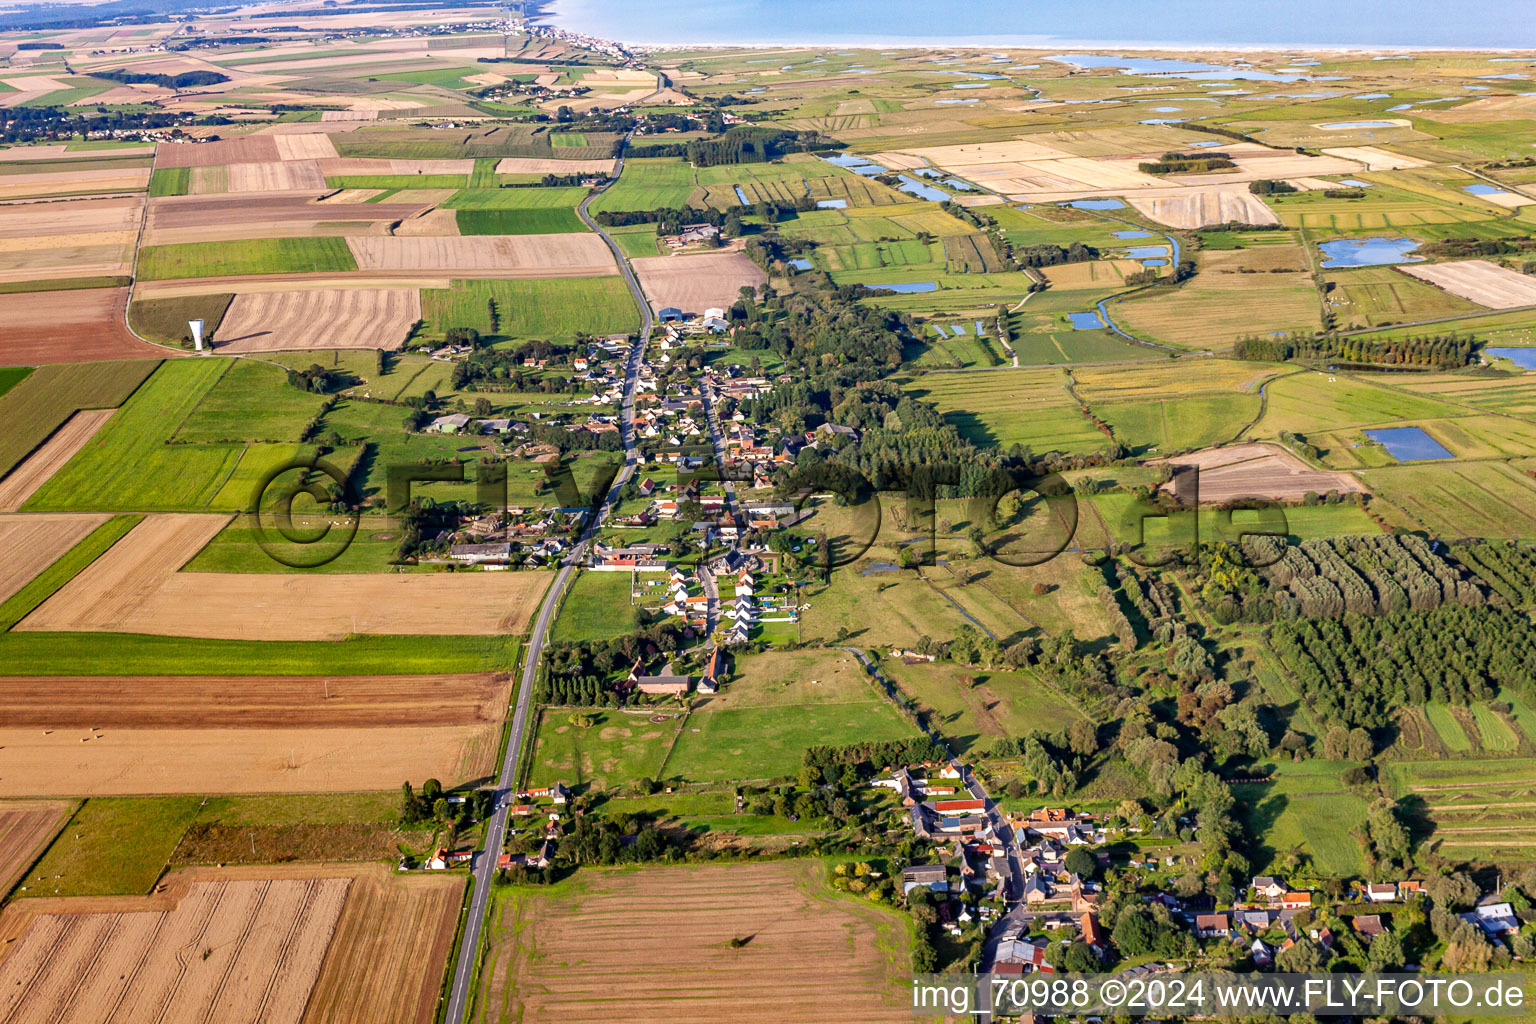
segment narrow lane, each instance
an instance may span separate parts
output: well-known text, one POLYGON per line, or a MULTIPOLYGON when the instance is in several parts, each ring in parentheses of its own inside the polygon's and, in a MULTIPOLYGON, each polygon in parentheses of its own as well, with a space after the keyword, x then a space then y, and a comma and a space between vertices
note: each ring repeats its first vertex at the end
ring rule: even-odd
POLYGON ((588 214, 589 204, 616 181, 624 165, 621 155, 614 178, 601 189, 587 196, 578 207, 578 216, 610 247, 642 316, 639 334, 627 357, 619 425, 626 458, 609 491, 578 542, 564 560, 541 605, 526 648, 524 668, 517 693, 511 731, 496 787, 495 811, 487 825, 486 841, 472 863, 472 893, 444 1020, 445 1024, 463 1024, 489 904, 492 878, 506 834, 509 812, 526 733, 537 670, 549 629, 555 617, 563 593, 599 527, 617 503, 623 486, 635 470, 637 459, 634 447, 633 416, 635 390, 654 318, 635 274, 617 244, 588 214))

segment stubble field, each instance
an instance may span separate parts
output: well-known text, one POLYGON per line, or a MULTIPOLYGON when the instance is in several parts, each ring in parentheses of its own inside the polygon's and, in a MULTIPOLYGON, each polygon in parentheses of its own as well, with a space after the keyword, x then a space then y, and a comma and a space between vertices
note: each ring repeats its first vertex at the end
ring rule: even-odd
POLYGON ((0 561, 0 602, 5 601, 82 539, 108 519, 107 515, 62 513, 46 515, 0 515, 0 550, 6 551, 6 557, 0 561))
POLYGON ((226 515, 154 514, 15 627, 21 631, 116 632, 223 639, 280 640, 335 640, 351 634, 515 634, 525 630, 551 576, 541 572, 302 575, 177 572, 228 523, 226 515))
POLYGON ((696 255, 635 258, 631 262, 654 311, 671 305, 687 312, 700 313, 712 307, 727 309, 739 298, 739 289, 744 286, 756 287, 767 280, 765 273, 745 255, 736 251, 696 255))
POLYGON ((421 317, 420 292, 413 288, 380 289, 308 289, 237 294, 226 311, 215 343, 221 352, 259 352, 306 349, 361 348, 395 350, 401 346, 412 324, 421 317))
POLYGON ((67 802, 17 801, 0 803, 0 889, 8 893, 42 852, 61 826, 73 807, 67 802))
POLYGON ((623 993, 623 1017, 638 1024, 749 1024, 810 1019, 822 1024, 884 1024, 911 1014, 899 1001, 901 973, 907 969, 906 928, 900 919, 877 908, 835 898, 821 886, 819 863, 787 863, 647 869, 639 872, 599 872, 564 890, 517 890, 497 903, 475 1014, 476 1022, 606 1024, 615 1018, 615 993, 623 993), (744 937, 751 941, 734 950, 729 940, 744 937), (622 928, 624 941, 615 941, 615 928, 622 928))
POLYGON ((39 448, 0 481, 0 512, 14 512, 60 468, 87 443, 114 413, 113 409, 77 411, 39 448))

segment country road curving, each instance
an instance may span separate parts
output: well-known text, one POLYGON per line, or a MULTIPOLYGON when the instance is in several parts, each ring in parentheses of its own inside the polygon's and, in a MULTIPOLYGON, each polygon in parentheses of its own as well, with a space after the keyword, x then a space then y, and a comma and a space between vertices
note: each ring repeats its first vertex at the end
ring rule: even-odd
POLYGON ((518 767, 525 740, 537 670, 548 631, 556 616, 563 593, 598 528, 617 503, 622 488, 636 468, 633 423, 634 396, 644 352, 653 324, 651 309, 636 276, 617 244, 588 214, 588 205, 616 181, 625 161, 620 156, 614 178, 601 189, 587 196, 578 207, 578 216, 609 246, 641 313, 641 327, 627 358, 624 394, 620 412, 620 429, 626 460, 603 501, 576 545, 564 560, 541 605, 526 648, 524 666, 516 696, 510 736, 496 786, 497 796, 482 850, 475 855, 471 871, 473 886, 443 1024, 460 1024, 465 1020, 489 904, 492 878, 505 837, 518 767))

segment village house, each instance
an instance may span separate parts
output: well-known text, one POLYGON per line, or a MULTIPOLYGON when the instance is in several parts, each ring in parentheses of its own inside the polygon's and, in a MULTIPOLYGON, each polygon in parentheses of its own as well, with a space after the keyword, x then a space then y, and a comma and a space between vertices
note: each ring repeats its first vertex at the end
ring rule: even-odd
POLYGON ((1276 900, 1286 892, 1285 887, 1275 878, 1268 876, 1257 876, 1252 879, 1251 887, 1262 898, 1272 901, 1276 900))
POLYGON ((1288 892, 1283 894, 1280 901, 1282 909, 1291 910, 1307 909, 1311 906, 1312 894, 1306 891, 1288 892))
POLYGON ((1514 911, 1512 904, 1508 902, 1500 902, 1480 905, 1470 912, 1459 915, 1461 919, 1478 926, 1491 939, 1501 938, 1519 931, 1520 922, 1514 911))
POLYGON ((1368 883, 1363 890, 1363 894, 1366 900, 1375 903, 1395 901, 1397 897, 1397 887, 1395 883, 1368 883))
POLYGON ((1230 937, 1230 931, 1227 914, 1223 913, 1198 914, 1195 919, 1195 935, 1200 939, 1221 938, 1230 937))
POLYGON ((641 663, 637 660, 628 677, 628 683, 641 693, 649 695, 680 696, 686 695, 691 685, 691 677, 674 674, 672 663, 667 663, 658 675, 641 675, 641 663))
POLYGON ((942 893, 948 891, 947 870, 943 865, 925 865, 906 868, 903 872, 903 894, 909 894, 914 888, 926 888, 932 891, 942 893))
POLYGON ((1367 943, 1384 932, 1385 928, 1379 915, 1358 915, 1353 918, 1351 922, 1356 933, 1367 943))

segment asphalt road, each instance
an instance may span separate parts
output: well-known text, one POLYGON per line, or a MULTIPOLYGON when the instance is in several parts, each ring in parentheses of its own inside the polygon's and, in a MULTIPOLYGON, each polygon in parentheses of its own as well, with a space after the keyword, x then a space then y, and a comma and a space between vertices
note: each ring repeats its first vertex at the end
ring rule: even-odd
MULTIPOLYGON (((496 786, 495 810, 488 824, 483 848, 475 857, 471 868, 473 889, 449 995, 445 1024, 460 1024, 464 1020, 487 912, 493 874, 505 838, 518 766, 525 741, 534 683, 548 631, 554 620, 563 593, 598 527, 617 503, 623 485, 633 473, 637 462, 634 448, 633 419, 634 395, 645 348, 653 323, 652 312, 637 279, 616 243, 591 218, 586 207, 609 186, 585 198, 578 208, 579 217, 603 239, 613 253, 642 315, 640 333, 628 356, 620 425, 626 459, 610 490, 576 546, 564 560, 543 601, 531 632, 514 709, 511 732, 496 786)), ((623 159, 619 158, 618 171, 622 173, 623 159)))

